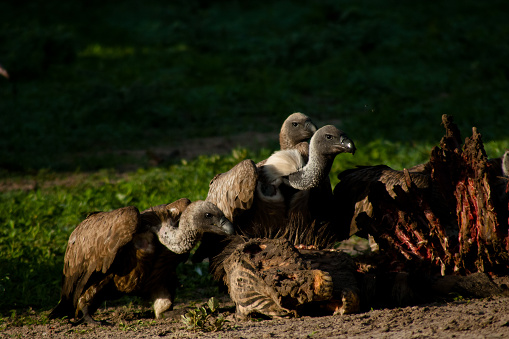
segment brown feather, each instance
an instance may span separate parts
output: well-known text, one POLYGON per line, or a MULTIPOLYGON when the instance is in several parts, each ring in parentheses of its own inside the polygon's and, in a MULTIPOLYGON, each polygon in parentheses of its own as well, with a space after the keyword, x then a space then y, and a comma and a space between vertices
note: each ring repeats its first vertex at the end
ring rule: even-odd
POLYGON ((189 253, 181 254, 174 253, 160 243, 155 233, 163 222, 178 226, 179 219, 191 202, 187 199, 181 199, 169 204, 159 205, 146 210, 140 214, 137 208, 131 206, 108 212, 100 212, 89 215, 71 234, 64 259, 61 296, 60 302, 51 313, 49 317, 61 317, 78 318, 80 314, 86 321, 94 321, 90 317, 105 299, 111 299, 120 294, 133 294, 161 301, 159 306, 154 305, 157 317, 160 312, 171 307, 177 283, 176 268, 179 263, 187 259, 189 253))
POLYGON ((221 209, 227 218, 232 222, 236 217, 244 211, 250 209, 253 203, 258 176, 258 172, 256 166, 253 161, 248 159, 239 163, 227 172, 215 176, 210 183, 209 190, 206 200, 212 202, 221 209))
POLYGON ((69 240, 64 259, 65 263, 63 273, 65 278, 62 290, 62 297, 71 300, 73 304, 77 304, 77 300, 84 290, 86 286, 94 282, 89 280, 94 272, 99 272, 106 273, 116 257, 118 250, 131 241, 139 226, 139 211, 134 207, 130 206, 113 211, 96 213, 91 215, 76 227, 72 233, 69 240), (94 234, 93 238, 89 234, 94 234))

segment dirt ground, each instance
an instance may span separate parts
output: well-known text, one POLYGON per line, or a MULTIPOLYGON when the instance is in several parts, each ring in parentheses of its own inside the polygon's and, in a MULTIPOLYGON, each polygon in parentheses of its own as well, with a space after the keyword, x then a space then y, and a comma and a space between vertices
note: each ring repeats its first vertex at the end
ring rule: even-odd
MULTIPOLYGON (((509 338, 509 296, 497 296, 481 299, 464 299, 460 297, 446 301, 423 304, 417 306, 389 309, 376 309, 358 314, 330 316, 308 316, 297 318, 271 320, 255 318, 244 320, 236 320, 234 304, 227 295, 218 296, 220 303, 219 313, 226 317, 228 321, 219 332, 206 332, 187 330, 181 319, 182 315, 208 301, 177 303, 173 311, 167 312, 164 319, 154 320, 152 310, 147 306, 122 305, 100 309, 95 316, 96 320, 107 321, 108 325, 94 326, 85 324, 74 326, 65 320, 57 320, 45 321, 48 311, 41 315, 35 312, 29 315, 24 315, 17 321, 8 318, 7 323, 0 323, 0 338, 159 338, 281 338, 285 339, 302 338, 509 338)), ((246 141, 242 138, 238 139, 221 140, 213 146, 215 152, 222 153, 246 141)), ((0 185, 0 190, 21 189, 33 189, 36 182, 18 182, 5 182, 0 185)), ((344 242, 342 249, 350 253, 366 250, 367 243, 357 241, 344 242)), ((175 154, 192 156, 196 146, 183 149, 177 149, 164 156, 171 156, 175 154)), ((263 139, 258 136, 249 135, 251 141, 263 139)), ((57 181, 43 184, 48 185, 67 184, 57 181)))
POLYGON ((0 338, 67 338, 71 337, 90 338, 210 338, 282 338, 286 339, 301 338, 505 338, 509 337, 509 298, 499 296, 483 299, 462 300, 440 303, 433 303, 410 307, 391 309, 379 309, 359 314, 336 316, 308 317, 266 320, 254 319, 243 321, 235 320, 233 303, 225 295, 221 300, 219 311, 230 320, 222 331, 214 332, 195 332, 185 329, 180 317, 185 311, 194 308, 184 304, 177 304, 174 311, 167 312, 165 319, 154 320, 149 308, 139 307, 134 308, 125 306, 103 309, 97 314, 96 319, 108 319, 113 325, 103 326, 79 325, 74 327, 64 320, 53 320, 47 325, 17 326, 9 327, 0 334, 0 338))
MULTIPOLYGON (((307 316, 283 319, 263 319, 254 317, 247 320, 236 319, 235 306, 227 294, 217 296, 220 302, 218 313, 210 317, 215 320, 219 314, 228 320, 220 331, 212 332, 195 331, 187 329, 182 321, 182 315, 206 303, 208 299, 199 299, 176 303, 174 310, 166 312, 164 319, 154 319, 150 305, 121 304, 100 308, 93 318, 106 323, 98 326, 84 324, 73 326, 66 320, 47 320, 48 311, 41 313, 33 312, 15 317, 0 319, 0 338, 161 338, 279 338, 283 339, 308 338, 509 338, 509 297, 500 295, 479 299, 465 299, 460 296, 452 297, 446 301, 436 301, 409 307, 372 309, 359 314, 324 316, 307 316)), ((367 243, 359 238, 355 240, 343 243, 341 247, 344 251, 352 253, 366 250, 367 243)))
MULTIPOLYGON (((436 301, 411 307, 376 309, 357 314, 328 316, 308 316, 284 319, 263 319, 254 317, 247 320, 236 319, 235 306, 227 294, 216 295, 220 303, 218 312, 212 315, 213 320, 220 314, 228 320, 220 331, 214 332, 193 331, 186 328, 180 317, 187 312, 205 304, 208 299, 202 299, 177 303, 172 311, 166 312, 164 319, 155 320, 150 306, 132 305, 121 304, 115 307, 105 307, 98 310, 94 319, 109 323, 100 326, 86 325, 71 326, 67 320, 53 320, 43 325, 19 325, 12 323, 0 334, 0 338, 130 338, 254 338, 258 339, 267 338, 293 339, 298 338, 460 338, 509 338, 509 296, 496 296, 480 299, 465 299, 460 296, 452 297, 446 301, 436 301)), ((354 237, 340 245, 340 249, 350 254, 367 251, 368 243, 363 239, 354 237)), ((34 312, 23 323, 42 323, 48 312, 42 315, 34 312)), ((507 284, 508 279, 498 282, 507 284)))

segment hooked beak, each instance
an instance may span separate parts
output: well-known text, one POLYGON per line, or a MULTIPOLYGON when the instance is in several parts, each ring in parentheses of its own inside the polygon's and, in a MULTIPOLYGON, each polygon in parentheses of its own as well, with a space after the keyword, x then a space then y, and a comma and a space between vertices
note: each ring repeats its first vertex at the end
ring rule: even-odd
POLYGON ((221 230, 230 235, 234 234, 234 229, 233 225, 227 218, 223 216, 220 220, 220 226, 221 230))
POLYGON ((353 141, 346 136, 347 135, 342 135, 340 138, 340 148, 341 148, 343 152, 354 154, 356 150, 356 148, 353 141))
POLYGON ((311 120, 307 120, 305 123, 306 130, 310 132, 311 133, 311 137, 317 130, 317 128, 316 126, 311 120))

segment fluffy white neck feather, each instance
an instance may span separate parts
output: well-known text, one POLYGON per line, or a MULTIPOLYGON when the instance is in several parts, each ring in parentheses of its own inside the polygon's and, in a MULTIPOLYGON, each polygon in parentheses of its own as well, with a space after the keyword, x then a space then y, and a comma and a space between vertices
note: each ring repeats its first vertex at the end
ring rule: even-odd
POLYGON ((281 183, 281 177, 286 176, 292 173, 296 172, 304 167, 305 163, 303 158, 298 151, 294 149, 287 150, 277 151, 270 156, 267 160, 263 168, 264 174, 270 183, 277 184, 281 183))

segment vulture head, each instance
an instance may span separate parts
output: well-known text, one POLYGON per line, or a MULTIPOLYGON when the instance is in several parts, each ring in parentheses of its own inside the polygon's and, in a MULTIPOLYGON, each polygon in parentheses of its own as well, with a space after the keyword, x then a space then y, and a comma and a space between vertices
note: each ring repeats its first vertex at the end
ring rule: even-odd
POLYGON ((352 140, 348 138, 344 132, 331 125, 327 125, 318 129, 311 139, 309 149, 309 159, 306 165, 297 171, 290 174, 284 179, 285 183, 298 190, 307 190, 313 188, 318 187, 324 179, 328 176, 334 160, 337 155, 341 153, 350 153, 354 154, 356 149, 352 140))
POLYGON ((218 207, 212 203, 207 201, 195 201, 188 206, 182 213, 179 220, 175 220, 170 218, 155 226, 153 228, 158 237, 160 242, 173 252, 179 254, 187 252, 191 250, 201 238, 202 234, 207 233, 213 233, 226 235, 234 233, 233 225, 225 216, 223 212, 218 207))
POLYGON ((309 147, 309 159, 306 164, 305 160, 298 150, 294 149, 278 151, 268 158, 262 170, 264 176, 270 184, 278 186, 282 182, 298 190, 308 190, 319 186, 329 173, 336 155, 347 152, 354 154, 356 149, 352 140, 348 138, 344 132, 331 125, 328 125, 321 128, 312 136, 309 147))
POLYGON ((293 113, 285 120, 283 124, 279 136, 280 146, 281 150, 294 148, 297 144, 309 140, 317 130, 317 128, 313 123, 310 118, 306 115, 301 113, 293 113))
POLYGON ((334 157, 341 153, 350 153, 354 154, 356 150, 354 143, 344 132, 331 125, 326 125, 318 130, 311 139, 310 146, 310 155, 321 157, 334 157))

